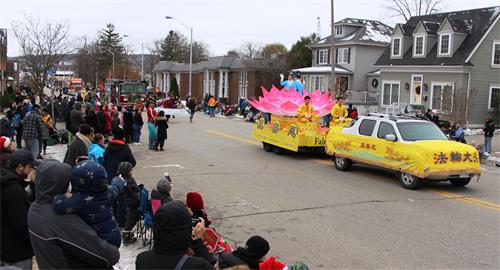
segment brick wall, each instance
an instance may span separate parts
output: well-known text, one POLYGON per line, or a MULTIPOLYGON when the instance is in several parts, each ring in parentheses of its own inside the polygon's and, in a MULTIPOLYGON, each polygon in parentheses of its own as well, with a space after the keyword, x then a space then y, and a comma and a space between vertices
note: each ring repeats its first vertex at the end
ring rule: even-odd
POLYGON ((240 72, 238 71, 231 71, 233 72, 229 72, 228 78, 229 76, 229 92, 228 94, 230 103, 237 103, 239 99, 239 86, 240 72))

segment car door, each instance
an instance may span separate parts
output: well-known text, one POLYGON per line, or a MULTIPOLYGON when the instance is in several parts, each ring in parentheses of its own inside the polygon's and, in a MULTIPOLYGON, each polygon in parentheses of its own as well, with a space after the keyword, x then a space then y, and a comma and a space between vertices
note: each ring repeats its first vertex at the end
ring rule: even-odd
POLYGON ((375 148, 373 144, 374 139, 372 135, 373 135, 377 122, 377 120, 373 119, 362 119, 355 132, 355 134, 349 136, 350 142, 350 146, 351 150, 349 153, 351 159, 361 162, 368 163, 374 163, 378 159, 375 154, 375 148))
POLYGON ((407 168, 410 164, 410 159, 411 145, 406 144, 401 142, 401 138, 398 133, 395 125, 389 122, 381 121, 378 127, 376 137, 380 155, 383 157, 384 167, 392 169, 399 170, 407 168), (393 135, 395 140, 393 141, 387 139, 387 135, 393 135))

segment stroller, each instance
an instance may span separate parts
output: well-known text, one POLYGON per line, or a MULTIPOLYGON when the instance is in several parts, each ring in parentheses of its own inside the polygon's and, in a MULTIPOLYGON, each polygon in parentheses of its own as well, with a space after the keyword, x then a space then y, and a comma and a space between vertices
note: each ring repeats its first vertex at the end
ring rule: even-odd
POLYGON ((143 245, 145 248, 147 245, 150 250, 152 246, 153 236, 152 230, 153 222, 153 214, 150 202, 149 195, 149 190, 144 187, 144 183, 139 185, 140 203, 140 207, 139 211, 141 218, 138 223, 136 229, 137 227, 137 234, 138 238, 142 239, 143 245))

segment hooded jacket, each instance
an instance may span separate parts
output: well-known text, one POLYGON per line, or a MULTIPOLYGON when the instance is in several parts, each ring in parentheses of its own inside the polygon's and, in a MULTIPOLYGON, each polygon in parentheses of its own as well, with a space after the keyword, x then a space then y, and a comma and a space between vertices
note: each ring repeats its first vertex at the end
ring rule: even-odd
POLYGON ((39 269, 72 269, 81 268, 88 269, 93 268, 110 269, 118 262, 120 254, 117 248, 98 236, 96 232, 78 216, 74 214, 63 215, 59 216, 53 211, 52 202, 54 195, 65 193, 68 187, 70 170, 69 166, 56 160, 45 160, 37 169, 36 189, 37 188, 36 200, 32 205, 28 213, 28 222, 31 241, 39 269))
POLYGON ((112 140, 108 145, 104 152, 104 167, 106 168, 108 175, 108 182, 110 183, 113 177, 117 176, 118 164, 124 161, 130 162, 134 166, 136 165, 136 161, 133 155, 129 146, 120 140, 112 140))
POLYGON ((70 145, 67 150, 64 159, 64 163, 68 163, 71 167, 75 166, 77 158, 83 156, 88 156, 88 149, 84 141, 77 137, 75 137, 75 138, 70 145))
POLYGON ((8 263, 13 263, 29 259, 33 256, 33 253, 30 241, 28 229, 27 215, 30 204, 27 194, 24 188, 27 184, 20 175, 9 169, 3 168, 0 170, 1 210, 1 245, 0 247, 1 261, 8 263))
POLYGON ((152 250, 143 252, 138 255, 136 261, 136 269, 174 269, 177 264, 186 253, 190 246, 197 257, 189 257, 184 265, 181 269, 213 269, 213 264, 214 260, 203 243, 201 239, 191 241, 191 219, 185 205, 179 201, 174 201, 162 206, 156 213, 153 220, 153 228, 154 246, 152 250))

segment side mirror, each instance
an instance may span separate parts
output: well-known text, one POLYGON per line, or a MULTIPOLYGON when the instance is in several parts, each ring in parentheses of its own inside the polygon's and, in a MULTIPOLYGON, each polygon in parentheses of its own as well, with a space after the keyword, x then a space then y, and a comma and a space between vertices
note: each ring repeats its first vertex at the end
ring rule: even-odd
POLYGON ((396 136, 393 134, 389 134, 385 136, 385 140, 389 141, 394 142, 397 140, 396 136))

